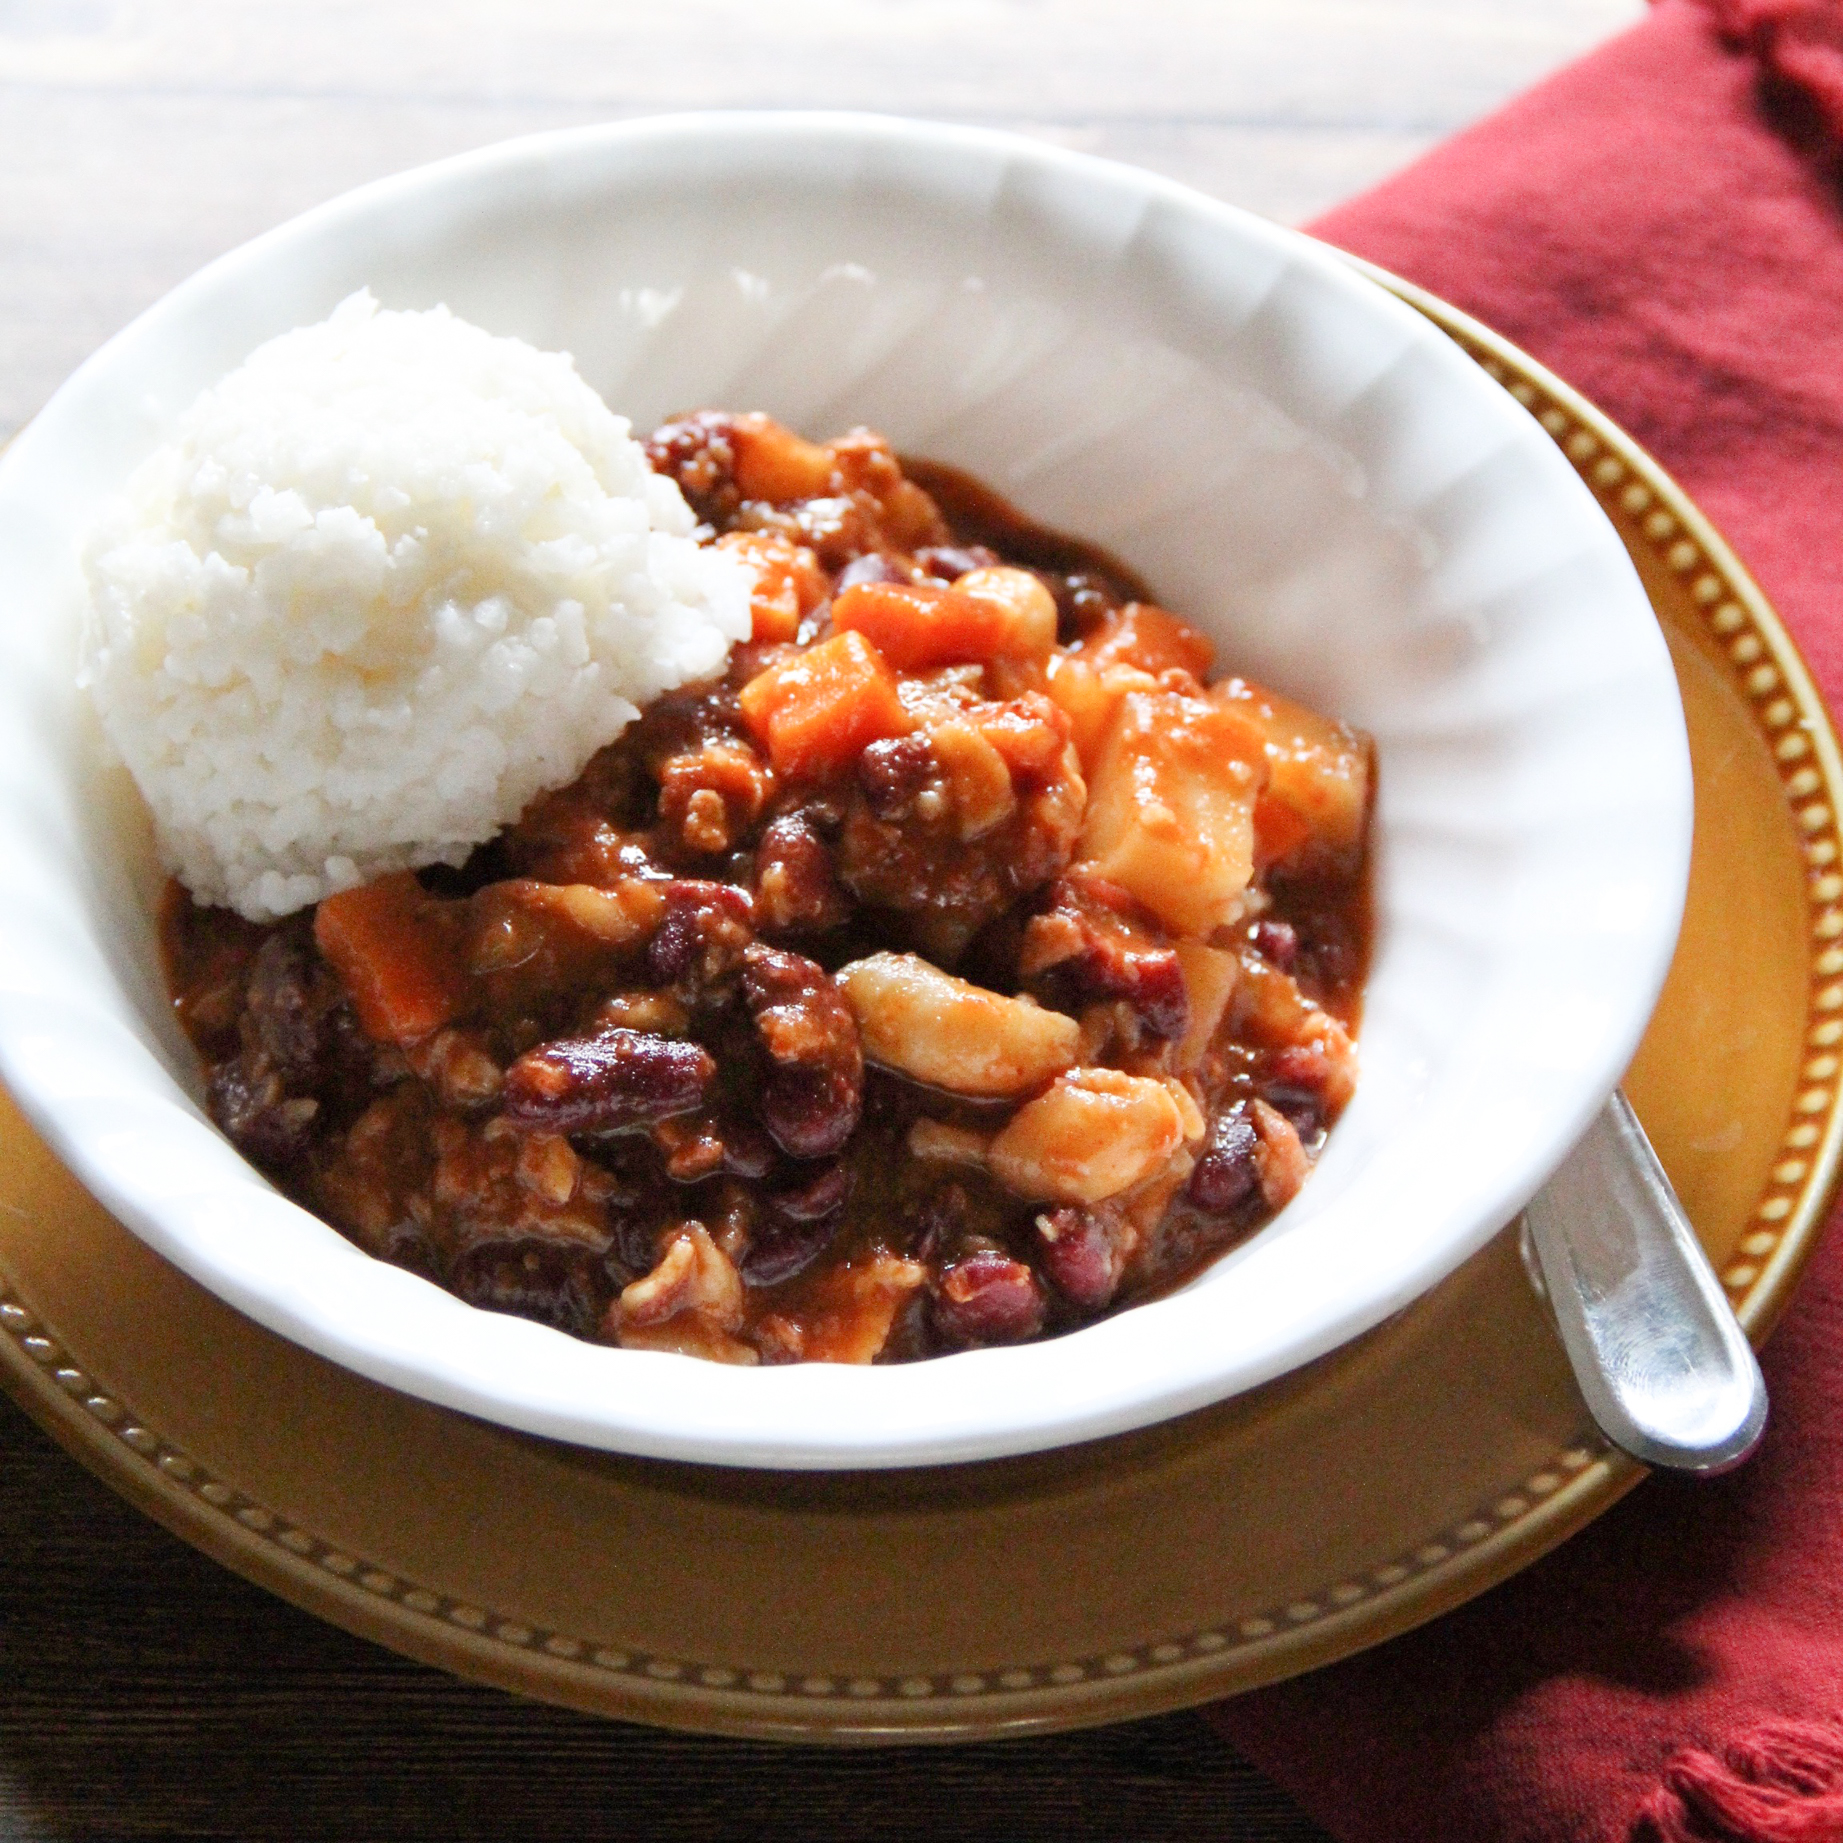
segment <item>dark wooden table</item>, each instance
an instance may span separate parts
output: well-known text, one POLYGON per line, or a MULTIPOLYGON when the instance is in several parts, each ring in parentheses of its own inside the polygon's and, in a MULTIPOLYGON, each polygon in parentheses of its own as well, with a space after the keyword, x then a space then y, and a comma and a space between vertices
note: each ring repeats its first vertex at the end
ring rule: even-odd
MULTIPOLYGON (((1638 0, 914 0, 448 0, 293 0, 285 7, 220 0, 0 0, 0 440, 19 426, 94 346, 207 258, 360 180, 521 132, 672 108, 737 106, 867 108, 999 125, 1152 167, 1285 221, 1299 221, 1368 183, 1643 11, 1638 0)), ((1301 1843, 1324 1834, 1191 1714, 1073 1735, 952 1749, 829 1751, 676 1736, 584 1717, 471 1686, 347 1636, 248 1586, 128 1509, 0 1399, 0 1843, 100 1843, 142 1838, 428 1838, 815 1839, 1215 1839, 1301 1843)))
POLYGON ((506 1839, 682 1843, 747 1836, 757 1843, 848 1837, 870 1843, 1051 1839, 1259 1839, 1263 1843, 1321 1843, 1324 1835, 1193 1715, 1181 1714, 1074 1735, 956 1748, 842 1750, 745 1743, 665 1733, 526 1702, 400 1658, 299 1612, 205 1559, 113 1497, 2 1399, 0 1403, 0 1837, 15 1843, 106 1843, 143 1838, 364 1840, 426 1837, 452 1843, 506 1839))

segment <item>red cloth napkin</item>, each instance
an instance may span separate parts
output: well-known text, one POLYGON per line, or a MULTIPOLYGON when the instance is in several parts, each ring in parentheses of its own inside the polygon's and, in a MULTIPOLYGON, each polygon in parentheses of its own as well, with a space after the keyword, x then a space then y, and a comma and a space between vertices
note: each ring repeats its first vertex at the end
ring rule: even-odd
MULTIPOLYGON (((1789 624, 1834 711, 1843 704, 1843 0, 1665 0, 1644 23, 1315 227, 1317 233, 1433 290, 1508 335, 1596 401, 1656 454, 1718 523, 1789 624)), ((1591 1528, 1524 1574, 1436 1623, 1333 1668, 1216 1707, 1219 1728, 1340 1839, 1379 1843, 1843 1843, 1843 1235, 1829 1234, 1763 1359, 1774 1406, 1763 1450, 1736 1474, 1703 1484, 1654 1477, 1591 1528)))

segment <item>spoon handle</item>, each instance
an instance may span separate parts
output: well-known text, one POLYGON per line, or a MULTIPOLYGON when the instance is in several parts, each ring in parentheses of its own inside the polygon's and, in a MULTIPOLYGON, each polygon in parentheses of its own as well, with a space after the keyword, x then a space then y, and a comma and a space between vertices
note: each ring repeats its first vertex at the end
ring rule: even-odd
POLYGON ((1527 1207, 1527 1221, 1555 1318, 1588 1410, 1607 1439, 1647 1465, 1707 1475, 1740 1463, 1759 1441, 1767 1414, 1765 1386, 1757 1362, 1650 1143, 1624 1096, 1616 1091, 1579 1144, 1527 1207))

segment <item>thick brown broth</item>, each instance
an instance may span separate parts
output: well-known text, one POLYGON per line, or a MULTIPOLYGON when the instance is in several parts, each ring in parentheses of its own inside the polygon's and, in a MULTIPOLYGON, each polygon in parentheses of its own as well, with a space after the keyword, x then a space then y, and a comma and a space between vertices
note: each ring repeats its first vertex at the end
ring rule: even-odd
POLYGON ((268 927, 169 894, 162 927, 175 1006, 207 1065, 213 1117, 277 1184, 375 1255, 418 1270, 477 1306, 529 1316, 581 1337, 735 1361, 892 1361, 1063 1332, 1176 1283, 1253 1230, 1294 1195, 1350 1091, 1367 942, 1367 740, 1237 679, 1210 685, 1209 647, 1105 553, 1034 526, 966 475, 896 457, 865 430, 819 446, 759 418, 711 413, 665 425, 648 446, 713 535, 755 569, 754 631, 721 680, 661 697, 569 787, 546 796, 460 870, 390 878, 268 927))

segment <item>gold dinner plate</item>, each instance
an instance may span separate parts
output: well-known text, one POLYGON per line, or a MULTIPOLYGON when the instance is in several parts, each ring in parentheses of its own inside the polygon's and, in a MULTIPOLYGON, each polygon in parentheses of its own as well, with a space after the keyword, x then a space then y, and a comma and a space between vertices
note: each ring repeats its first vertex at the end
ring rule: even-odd
MULTIPOLYGON (((1430 1618, 1526 1565, 1613 1502, 1643 1474, 1596 1436, 1509 1230, 1413 1306, 1326 1359, 1217 1407, 1127 1436, 1021 1459, 894 1473, 802 1475, 703 1468, 601 1454, 504 1430, 370 1383, 257 1327, 155 1255, 101 1210, 0 1097, 0 1383, 87 1467, 188 1541, 297 1604, 402 1652, 516 1691, 626 1718, 734 1734, 844 1740, 974 1737, 1107 1721, 1203 1701, 1329 1662, 1430 1618)), ((1748 1331, 1758 1340, 1783 1307, 1820 1228, 1839 1163, 1838 1065, 1843 1029, 1843 884, 1835 814, 1843 788, 1834 734, 1794 649, 1760 594, 1691 503, 1622 432, 1533 362, 1453 310, 1392 282, 1536 415, 1588 483, 1630 550, 1671 644, 1688 719, 1698 807, 1687 919, 1662 1001, 1626 1084, 1748 1331)))

